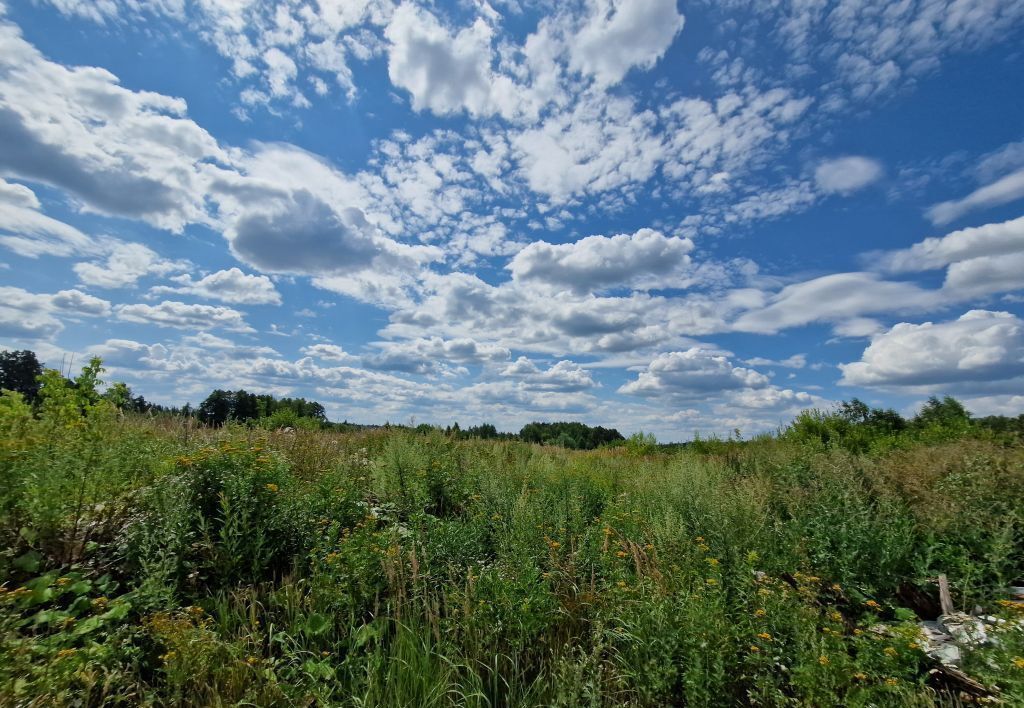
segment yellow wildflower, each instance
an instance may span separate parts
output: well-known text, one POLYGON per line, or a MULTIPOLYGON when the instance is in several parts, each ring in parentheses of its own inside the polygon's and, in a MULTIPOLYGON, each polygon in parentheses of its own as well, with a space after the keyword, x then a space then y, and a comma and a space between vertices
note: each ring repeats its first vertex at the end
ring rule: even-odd
POLYGON ((889 686, 894 686, 898 685, 898 680, 895 678, 887 678, 885 682, 889 686))
POLYGON ((761 632, 756 635, 757 637, 761 639, 769 642, 773 639, 771 634, 766 632, 761 632))
POLYGON ((887 656, 892 657, 897 656, 898 652, 894 647, 885 647, 884 652, 887 656))
POLYGON ((863 672, 857 672, 852 675, 854 679, 859 681, 863 681, 867 679, 867 675, 863 672))
POLYGON ((265 485, 265 486, 267 490, 273 493, 279 492, 279 488, 277 484, 271 483, 269 483, 265 485))
POLYGON ((1018 669, 1024 670, 1024 658, 1020 657, 1014 657, 1012 660, 1012 664, 1018 669))
POLYGON ((717 585, 718 581, 716 579, 712 578, 707 578, 706 580, 706 584, 710 586, 712 586, 717 585))
POLYGON ((67 649, 63 649, 57 652, 57 658, 65 658, 73 656, 77 653, 77 649, 71 648, 67 649))
POLYGON ((867 600, 864 604, 869 607, 873 609, 877 610, 881 608, 880 604, 874 600, 867 600))
POLYGON ((706 559, 706 561, 710 566, 714 567, 719 565, 719 560, 716 558, 710 558, 706 559))
POLYGON ((830 664, 830 661, 828 657, 824 655, 818 657, 818 663, 823 666, 826 666, 830 664))
POLYGON ((766 612, 767 611, 762 608, 760 608, 755 611, 754 615, 757 617, 762 617, 766 616, 766 612))
POLYGON ((616 556, 620 558, 624 558, 628 555, 625 551, 619 550, 621 551, 617 551, 616 556))

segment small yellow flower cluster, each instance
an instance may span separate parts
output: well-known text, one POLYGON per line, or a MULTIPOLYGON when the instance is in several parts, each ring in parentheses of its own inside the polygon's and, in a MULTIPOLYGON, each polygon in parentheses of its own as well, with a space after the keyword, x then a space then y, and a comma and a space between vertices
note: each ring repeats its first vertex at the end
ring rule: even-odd
POLYGON ((1013 657, 1012 662, 1015 668, 1019 669, 1024 670, 1024 658, 1020 657, 1013 657))
POLYGON ((265 486, 267 490, 273 493, 278 493, 279 489, 278 485, 273 483, 269 483, 265 485, 265 486))
POLYGON ((108 598, 100 596, 96 598, 91 601, 91 605, 94 610, 99 611, 103 611, 107 606, 109 602, 108 598))
POLYGON ((772 642, 773 638, 771 634, 766 632, 762 632, 755 635, 759 638, 765 641, 772 642))
POLYGON ((881 610, 881 605, 874 600, 867 600, 864 604, 868 607, 874 610, 881 610))
POLYGON ((758 608, 754 613, 755 617, 765 617, 767 613, 765 609, 761 608, 758 608))
POLYGON ((71 657, 77 654, 77 649, 71 648, 63 649, 57 652, 56 657, 59 659, 71 657))
POLYGON ((885 647, 883 651, 888 657, 893 658, 897 656, 898 652, 894 647, 885 647))
POLYGON ((829 658, 825 655, 821 655, 818 659, 818 663, 823 666, 827 666, 831 663, 829 658))
POLYGON ((620 558, 624 558, 628 556, 627 552, 623 551, 624 550, 620 550, 616 552, 616 556, 620 558))

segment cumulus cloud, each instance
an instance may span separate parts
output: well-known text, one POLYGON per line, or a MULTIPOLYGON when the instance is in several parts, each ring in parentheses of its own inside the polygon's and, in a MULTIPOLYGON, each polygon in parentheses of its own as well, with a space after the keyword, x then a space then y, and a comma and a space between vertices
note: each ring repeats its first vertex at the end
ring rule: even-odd
POLYGON ((344 348, 338 345, 326 343, 319 343, 302 348, 301 352, 308 356, 325 361, 332 362, 349 364, 358 361, 357 357, 345 351, 344 348))
POLYGON ((824 161, 816 168, 814 176, 818 188, 827 193, 836 193, 846 195, 862 189, 881 178, 884 171, 881 164, 876 160, 860 156, 847 156, 824 161))
POLYGON ((267 203, 250 205, 234 222, 228 232, 232 251, 242 260, 264 271, 316 275, 331 275, 356 272, 372 267, 382 270, 393 268, 415 269, 419 262, 433 260, 441 255, 437 248, 422 246, 408 246, 391 241, 370 224, 361 210, 354 207, 336 209, 308 191, 302 190, 267 203))
POLYGON ((685 351, 663 353, 654 358, 646 368, 639 372, 637 378, 621 386, 617 391, 623 394, 654 398, 698 399, 712 393, 737 389, 751 389, 769 385, 768 377, 752 369, 735 366, 726 353, 700 347, 692 347, 685 351))
POLYGON ((539 368, 536 363, 522 355, 514 362, 510 364, 501 371, 502 376, 522 381, 531 389, 535 390, 568 392, 585 390, 596 386, 591 373, 572 361, 564 360, 558 362, 546 369, 539 368))
POLYGON ((464 365, 477 365, 507 360, 511 354, 507 348, 491 343, 481 343, 469 337, 446 339, 439 337, 423 337, 394 342, 377 342, 372 345, 377 352, 363 357, 364 364, 369 368, 423 374, 445 373, 445 366, 449 363, 464 365))
POLYGON ((384 33, 390 43, 388 69, 392 84, 411 92, 414 110, 430 110, 441 115, 465 111, 477 116, 486 116, 500 111, 510 115, 514 108, 514 86, 509 78, 491 74, 491 44, 494 30, 480 17, 471 25, 452 34, 432 13, 406 1, 396 9, 384 33))
POLYGON ((919 386, 938 386, 956 383, 1000 381, 1024 375, 1024 322, 1011 313, 980 310, 971 310, 955 320, 937 323, 926 322, 919 325, 903 322, 874 337, 859 361, 838 365, 843 374, 840 384, 885 387, 919 386))
POLYGON ((250 305, 269 304, 277 305, 282 302, 280 294, 268 276, 246 274, 236 267, 212 273, 194 281, 188 273, 170 278, 177 286, 156 286, 149 291, 155 295, 172 293, 187 294, 221 301, 232 304, 246 304, 250 305))
POLYGON ((684 287, 687 283, 684 273, 690 264, 689 254, 693 248, 693 242, 689 238, 667 237, 653 229, 641 229, 635 233, 612 236, 591 236, 572 243, 555 245, 539 241, 526 246, 514 256, 508 267, 516 281, 541 283, 582 293, 621 287, 644 289, 664 287, 684 287))
POLYGON ((221 328, 233 331, 250 332, 255 331, 247 325, 241 312, 227 307, 191 304, 174 301, 163 301, 157 305, 139 304, 123 304, 115 307, 114 311, 118 319, 129 322, 200 331, 216 328, 221 328))
POLYGON ((0 175, 41 182, 63 189, 78 198, 86 208, 104 213, 143 219, 163 228, 179 231, 187 221, 203 221, 204 160, 225 158, 212 136, 185 116, 185 101, 149 92, 135 92, 119 86, 116 77, 103 69, 92 67, 67 67, 48 61, 9 24, 0 24, 0 142, 6 147, 0 154, 0 175))
POLYGON ((136 243, 125 243, 110 239, 104 239, 97 246, 96 250, 107 255, 104 261, 79 262, 72 267, 82 284, 105 288, 120 288, 133 285, 141 278, 148 275, 161 276, 188 268, 190 264, 186 261, 173 261, 163 258, 146 246, 136 243))
POLYGON ((684 25, 684 17, 677 11, 676 0, 591 0, 585 21, 573 32, 569 47, 569 67, 590 76, 599 84, 610 85, 620 82, 629 70, 635 67, 645 69, 652 67, 664 54, 684 25))
POLYGON ((60 291, 54 294, 33 293, 17 287, 0 286, 0 336, 21 340, 43 340, 52 338, 60 332, 64 326, 60 316, 106 316, 112 308, 109 302, 74 289, 60 291))

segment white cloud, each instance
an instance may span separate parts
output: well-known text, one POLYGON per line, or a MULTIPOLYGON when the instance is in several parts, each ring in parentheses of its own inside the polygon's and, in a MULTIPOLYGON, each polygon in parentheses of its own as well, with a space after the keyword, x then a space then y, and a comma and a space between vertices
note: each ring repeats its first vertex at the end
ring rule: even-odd
POLYGON ((650 111, 635 111, 633 102, 627 98, 586 95, 570 108, 552 114, 537 125, 513 134, 510 141, 518 167, 519 174, 533 191, 547 196, 557 203, 565 202, 574 195, 620 189, 646 182, 666 155, 666 149, 656 130, 657 115, 650 111))
POLYGON ((569 67, 593 77, 599 85, 617 85, 631 68, 649 69, 662 57, 684 25, 684 17, 677 11, 676 0, 590 0, 587 15, 581 26, 575 28, 569 41, 569 67))
POLYGON ((973 310, 952 321, 937 323, 928 322, 918 325, 903 322, 872 338, 860 361, 838 365, 844 375, 839 383, 849 385, 887 387, 948 385, 953 383, 999 381, 1024 375, 1024 322, 1011 313, 973 310))
POLYGON ((777 366, 786 368, 803 369, 806 365, 806 356, 803 354, 796 354, 781 360, 775 360, 762 357, 755 357, 744 361, 744 363, 754 366, 777 366))
POLYGON ((446 373, 446 366, 452 363, 462 365, 475 365, 506 361, 510 355, 509 349, 496 344, 479 342, 469 337, 446 339, 436 336, 392 342, 378 342, 371 345, 379 352, 362 357, 364 363, 368 368, 424 374, 446 373))
POLYGON ((928 238, 905 249, 867 254, 867 259, 883 270, 899 273, 937 269, 956 262, 984 256, 999 256, 1024 251, 1024 216, 1009 221, 958 230, 941 237, 928 238))
POLYGON ((1024 168, 1003 177, 990 184, 979 188, 963 198, 939 203, 928 208, 926 215, 935 225, 943 225, 953 221, 974 210, 997 206, 1019 200, 1024 198, 1024 168))
POLYGON ((750 310, 737 318, 732 326, 739 331, 769 334, 784 329, 821 321, 841 322, 867 314, 931 309, 942 302, 943 294, 927 290, 911 283, 882 280, 877 274, 862 272, 833 274, 786 286, 779 292, 772 296, 766 306, 750 310))
POLYGON ((650 398, 668 398, 692 400, 700 399, 710 394, 737 389, 752 389, 769 385, 768 377, 754 370, 733 365, 726 353, 699 347, 692 347, 685 351, 663 353, 654 358, 646 368, 639 373, 636 379, 628 382, 618 389, 619 393, 650 398))
POLYGON ((511 79, 491 71, 493 30, 483 18, 477 18, 471 25, 453 33, 443 26, 431 12, 405 1, 396 9, 384 33, 390 43, 388 69, 393 85, 411 92, 413 108, 418 111, 427 109, 441 116, 465 110, 475 116, 487 116, 498 113, 511 118, 518 109, 516 96, 517 88, 511 79))
POLYGON ((502 376, 521 381, 531 390, 569 392, 586 390, 596 386, 591 373, 572 361, 564 360, 558 362, 546 369, 539 368, 536 363, 521 355, 515 362, 508 365, 500 372, 502 376))
POLYGON ((76 290, 63 290, 53 294, 36 294, 17 287, 0 286, 0 336, 23 340, 43 340, 51 338, 60 332, 64 326, 58 315, 79 316, 104 316, 109 314, 111 307, 109 302, 76 290))
POLYGON ((539 241, 530 244, 517 253, 507 267, 516 281, 540 283, 584 293, 619 287, 642 289, 670 287, 685 287, 688 283, 686 273, 690 265, 689 253, 693 250, 693 243, 689 238, 667 237, 653 229, 642 229, 632 234, 622 234, 610 237, 590 236, 569 244, 551 244, 539 241))
POLYGON ((876 160, 859 156, 847 156, 824 161, 815 169, 815 181, 819 189, 825 192, 846 195, 861 189, 880 179, 884 172, 881 164, 876 160))
POLYGON ((943 287, 946 290, 966 298, 993 293, 1010 292, 1024 288, 1024 250, 1011 254, 999 256, 984 256, 954 263, 949 266, 943 287))
POLYGON ((111 306, 109 302, 100 298, 73 289, 60 291, 51 296, 50 301, 57 310, 91 316, 107 316, 111 310, 111 306))
POLYGON ((120 288, 133 285, 143 276, 152 275, 162 276, 177 271, 186 269, 191 265, 186 261, 173 261, 162 258, 150 248, 138 243, 125 243, 110 239, 104 239, 97 246, 96 250, 106 254, 105 261, 76 263, 73 268, 80 281, 87 285, 105 288, 120 288))
POLYGON ((340 346, 334 344, 320 343, 301 348, 303 353, 308 356, 325 361, 348 364, 358 361, 358 357, 352 355, 347 352, 340 346))
POLYGON ((156 295, 174 293, 192 295, 209 299, 218 300, 231 304, 246 304, 250 305, 269 304, 277 305, 282 303, 281 296, 268 276, 246 274, 235 267, 215 272, 194 281, 190 275, 186 274, 170 278, 178 286, 156 286, 149 291, 156 295))
POLYGON ((212 168, 203 161, 226 159, 212 137, 185 116, 185 101, 154 93, 130 91, 118 85, 117 78, 104 69, 92 67, 67 67, 45 60, 36 49, 23 40, 15 26, 0 23, 0 142, 6 147, 0 154, 0 174, 59 187, 76 196, 86 208, 103 213, 144 219, 165 229, 180 230, 186 222, 204 222, 203 192, 206 172, 212 168))
POLYGON ((265 271, 275 272, 325 275, 362 270, 374 264, 388 265, 388 261, 405 261, 413 266, 417 260, 427 260, 438 257, 437 249, 402 246, 382 236, 366 219, 362 211, 354 207, 342 208, 340 212, 308 191, 303 190, 269 203, 252 204, 231 224, 228 234, 232 249, 239 258, 265 271))
POLYGON ((28 258, 36 258, 42 255, 67 256, 78 253, 89 253, 95 250, 94 241, 76 228, 41 213, 41 204, 33 191, 25 186, 0 179, 0 244, 19 255, 28 258))
POLYGON ((215 328, 222 328, 233 331, 252 332, 252 328, 247 325, 241 312, 227 307, 191 304, 174 301, 164 301, 154 306, 146 304, 127 304, 117 305, 114 309, 118 319, 129 322, 200 331, 215 328))

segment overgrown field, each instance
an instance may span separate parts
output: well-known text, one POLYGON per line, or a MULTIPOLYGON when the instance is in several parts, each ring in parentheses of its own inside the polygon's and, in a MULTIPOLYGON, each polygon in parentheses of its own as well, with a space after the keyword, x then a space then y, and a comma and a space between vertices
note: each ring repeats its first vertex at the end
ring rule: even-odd
MULTIPOLYGON (((794 435, 743 443, 705 443, 670 454, 634 447, 578 452, 514 442, 463 441, 405 431, 284 433, 235 427, 197 429, 189 421, 122 416, 107 402, 51 380, 41 410, 34 412, 11 396, 0 397, 0 705, 314 705, 369 706, 958 705, 958 694, 930 680, 916 622, 938 614, 935 576, 948 574, 956 605, 1014 620, 1003 589, 1024 579, 1024 449, 1017 443, 958 433, 877 446, 862 454, 794 435)), ((1024 702, 1024 632, 1009 629, 965 659, 964 669, 1008 706, 1024 702)))

